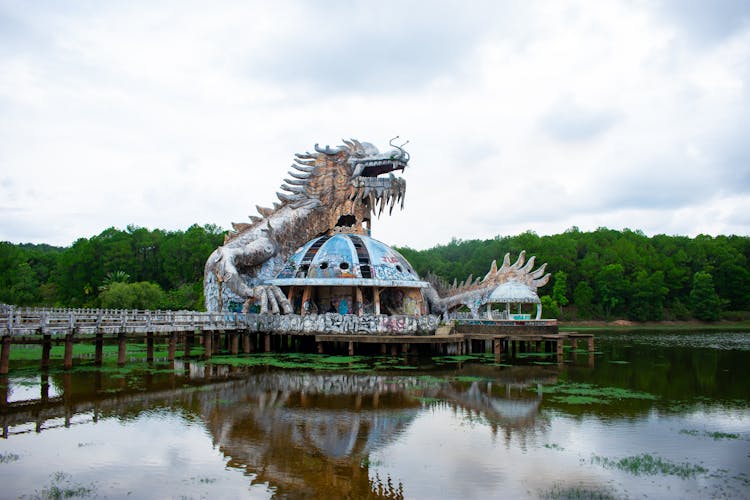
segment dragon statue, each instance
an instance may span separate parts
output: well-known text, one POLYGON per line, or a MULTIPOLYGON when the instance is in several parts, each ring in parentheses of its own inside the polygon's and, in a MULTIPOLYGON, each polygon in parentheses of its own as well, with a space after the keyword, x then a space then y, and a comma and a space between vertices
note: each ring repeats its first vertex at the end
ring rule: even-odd
POLYGON ((550 280, 550 273, 545 273, 546 263, 534 270, 535 259, 533 255, 525 264, 525 251, 521 251, 516 262, 510 264, 510 253, 505 254, 502 265, 498 268, 497 261, 493 261, 489 272, 482 278, 473 279, 470 275, 465 282, 460 284, 456 280, 450 286, 437 276, 428 274, 427 278, 432 286, 424 291, 433 313, 445 313, 465 305, 476 319, 479 315, 479 308, 489 302, 490 296, 495 289, 502 284, 514 282, 524 285, 535 293, 538 288, 545 285, 550 280))
MULTIPOLYGON (((382 153, 372 144, 352 139, 335 148, 314 146, 315 153, 297 154, 278 195, 279 201, 271 208, 257 207, 260 216, 250 216, 250 223, 234 223, 223 244, 212 253, 206 263, 204 273, 204 293, 208 311, 225 311, 240 305, 245 312, 254 303, 259 304, 261 313, 292 314, 293 308, 280 288, 266 283, 280 272, 289 258, 306 243, 316 237, 337 232, 369 232, 373 216, 380 216, 387 207, 390 214, 397 203, 403 208, 406 185, 404 180, 394 175, 395 171, 404 171, 409 161, 409 153, 393 142, 397 137, 389 141, 393 149, 382 153)), ((507 253, 500 269, 494 261, 485 278, 473 280, 471 276, 461 285, 448 286, 434 276, 428 278, 432 285, 423 292, 433 314, 445 313, 464 305, 477 317, 479 307, 487 303, 492 292, 501 284, 515 281, 535 290, 549 281, 549 274, 544 275, 545 264, 533 272, 534 256, 524 266, 525 256, 523 251, 513 265, 507 253)))
POLYGON ((225 238, 224 245, 216 249, 207 260, 204 272, 204 293, 208 312, 227 310, 231 302, 242 304, 245 311, 253 301, 260 304, 260 313, 292 313, 292 306, 277 286, 263 284, 281 270, 289 257, 306 242, 318 236, 354 227, 367 231, 374 215, 379 216, 387 206, 390 213, 398 202, 403 207, 406 186, 404 179, 394 176, 393 171, 405 171, 410 156, 402 147, 394 144, 395 137, 390 143, 393 149, 383 153, 370 143, 351 140, 335 148, 315 146, 315 153, 297 154, 287 178, 277 194, 279 201, 271 208, 257 207, 260 216, 250 216, 250 223, 232 223, 233 229, 225 238))

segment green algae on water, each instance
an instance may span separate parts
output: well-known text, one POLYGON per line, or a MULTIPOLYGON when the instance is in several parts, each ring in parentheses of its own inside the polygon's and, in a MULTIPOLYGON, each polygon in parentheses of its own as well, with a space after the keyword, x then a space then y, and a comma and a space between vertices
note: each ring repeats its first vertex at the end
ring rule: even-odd
MULTIPOLYGON (((656 400, 658 397, 649 393, 636 391, 615 387, 603 387, 585 383, 577 383, 563 382, 555 385, 542 386, 541 390, 543 394, 551 396, 548 398, 553 402, 574 405, 597 404, 609 404, 615 401, 628 399, 635 400, 656 400)), ((537 388, 526 388, 530 391, 537 391, 537 388)))

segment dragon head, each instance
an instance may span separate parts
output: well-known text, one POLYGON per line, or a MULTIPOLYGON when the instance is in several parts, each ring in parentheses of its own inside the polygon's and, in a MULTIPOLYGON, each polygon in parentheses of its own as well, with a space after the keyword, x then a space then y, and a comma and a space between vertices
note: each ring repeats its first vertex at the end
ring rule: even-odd
POLYGON ((290 176, 281 187, 286 193, 277 193, 280 201, 298 206, 313 203, 330 209, 331 226, 351 226, 369 222, 373 214, 380 215, 387 206, 390 214, 397 203, 403 208, 406 184, 403 179, 394 175, 394 171, 404 171, 410 158, 403 147, 406 143, 399 146, 393 143, 397 137, 389 141, 393 149, 382 153, 372 144, 355 140, 343 140, 344 144, 335 148, 315 146, 315 153, 297 154, 290 176))

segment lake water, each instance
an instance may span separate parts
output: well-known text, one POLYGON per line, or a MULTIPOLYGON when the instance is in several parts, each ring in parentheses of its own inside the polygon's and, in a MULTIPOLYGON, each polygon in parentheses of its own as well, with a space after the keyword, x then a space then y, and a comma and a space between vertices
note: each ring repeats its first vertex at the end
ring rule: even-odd
POLYGON ((424 358, 296 355, 216 357, 210 366, 199 362, 167 364, 134 362, 121 369, 108 363, 100 370, 79 359, 73 371, 54 370, 44 377, 25 361, 14 361, 7 381, 7 403, 0 407, 4 439, 0 439, 0 497, 177 498, 554 498, 750 498, 750 333, 640 333, 596 335, 596 354, 566 351, 564 363, 535 355, 499 362, 492 356, 424 358))

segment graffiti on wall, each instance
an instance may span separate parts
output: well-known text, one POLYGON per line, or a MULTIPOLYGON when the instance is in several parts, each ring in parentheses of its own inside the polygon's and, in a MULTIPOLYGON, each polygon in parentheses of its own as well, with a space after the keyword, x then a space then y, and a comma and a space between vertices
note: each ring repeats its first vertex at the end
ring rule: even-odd
POLYGON ((374 335, 405 334, 432 334, 439 325, 439 317, 432 315, 427 315, 418 317, 398 315, 394 316, 374 315, 367 314, 360 316, 348 314, 326 313, 325 314, 293 315, 248 314, 238 315, 240 320, 247 324, 248 330, 254 332, 293 333, 318 334, 322 333, 331 334, 370 334, 374 335))

